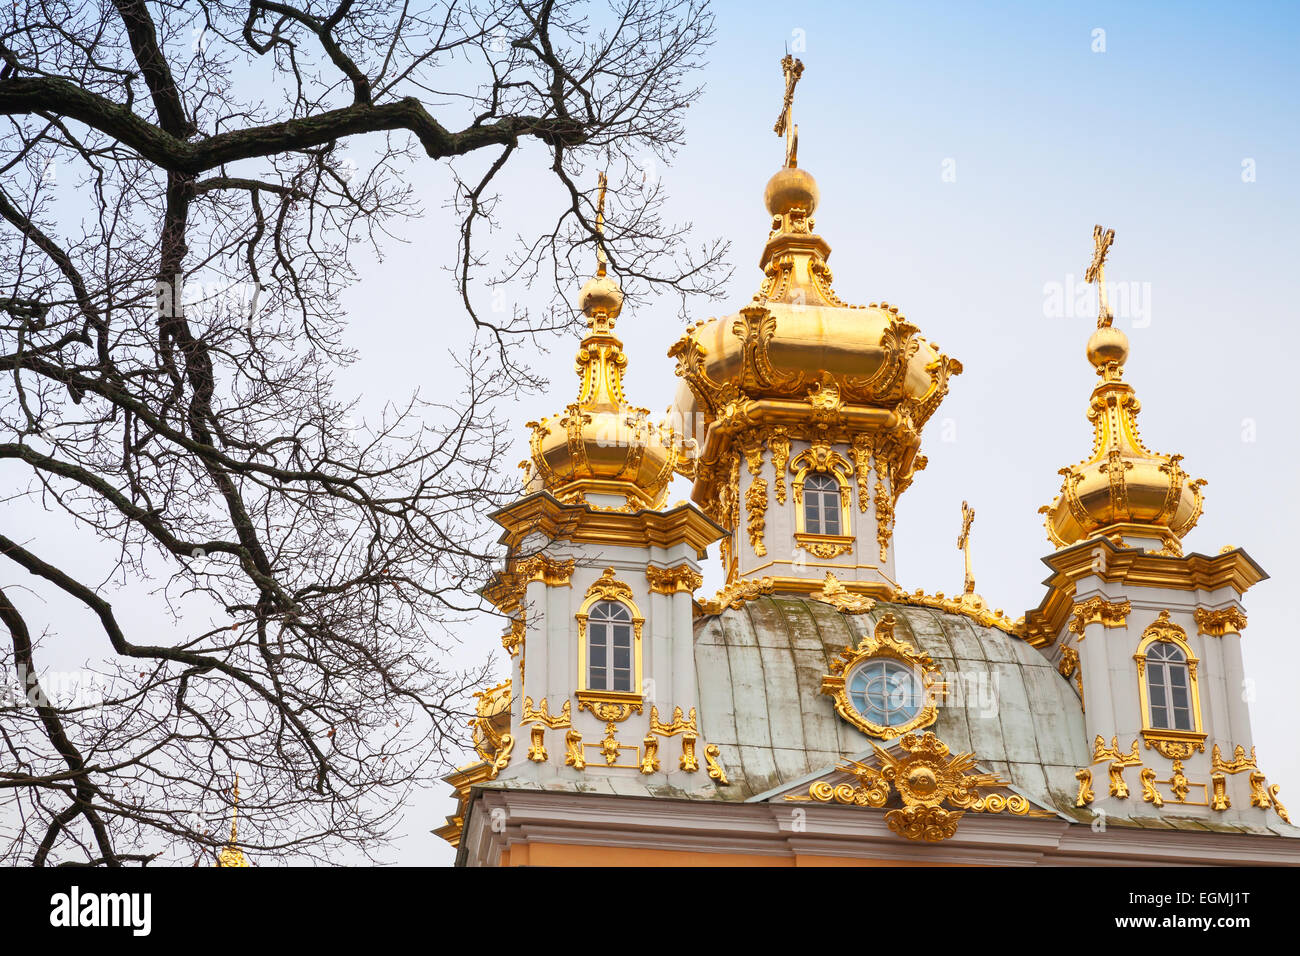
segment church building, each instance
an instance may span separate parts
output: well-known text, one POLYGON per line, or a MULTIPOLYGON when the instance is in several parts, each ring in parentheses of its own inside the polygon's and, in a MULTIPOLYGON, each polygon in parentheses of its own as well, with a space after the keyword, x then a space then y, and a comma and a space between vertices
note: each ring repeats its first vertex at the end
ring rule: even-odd
MULTIPOLYGON (((1106 305, 1104 267, 1115 234, 1097 227, 1088 279, 1099 287, 1099 320, 1085 351, 1098 376, 1087 407, 1094 442, 1044 512, 1051 570, 1039 605, 1013 618, 978 596, 969 567, 961 595, 903 590, 895 565, 895 505, 925 464, 921 435, 962 369, 893 304, 848 305, 833 292, 829 244, 815 229, 819 185, 799 164, 791 98, 803 64, 786 57, 786 102, 776 129, 786 137, 786 160, 764 189, 770 222, 757 293, 734 314, 693 324, 668 350, 681 384, 665 423, 624 397, 625 353, 615 331, 624 296, 598 249, 596 273, 578 294, 588 328, 578 348, 579 395, 562 413, 532 423, 523 495, 497 513, 507 560, 483 594, 510 622, 502 637, 510 678, 479 693, 472 731, 478 759, 449 775, 458 806, 437 833, 456 847, 458 866, 525 865, 1300 864, 1300 838, 1253 742, 1241 654, 1245 592, 1267 575, 1243 549, 1185 553, 1182 540, 1201 516, 1203 482, 1184 472, 1182 456, 1153 453, 1138 435, 1138 395, 1125 376, 1131 348, 1106 305), (712 598, 699 592, 708 551, 720 556, 726 585, 712 598), (690 503, 666 504, 674 475, 693 481, 690 503)), ((975 513, 963 505, 965 545, 975 513)))

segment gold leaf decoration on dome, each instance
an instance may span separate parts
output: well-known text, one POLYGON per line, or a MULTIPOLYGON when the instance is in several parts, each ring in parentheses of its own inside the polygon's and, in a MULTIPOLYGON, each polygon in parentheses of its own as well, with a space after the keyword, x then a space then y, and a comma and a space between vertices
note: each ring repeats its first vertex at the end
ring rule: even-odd
POLYGON ((894 636, 897 620, 893 614, 886 613, 877 621, 873 633, 864 635, 857 645, 845 647, 830 664, 830 674, 823 675, 820 692, 833 698, 836 713, 844 720, 870 736, 888 740, 932 724, 937 718, 938 700, 946 689, 940 668, 930 656, 894 636), (870 720, 853 705, 848 688, 849 680, 861 663, 878 658, 887 658, 898 662, 913 672, 921 699, 914 715, 906 722, 887 726, 878 724, 870 720))
POLYGON ((1176 556, 1182 555, 1181 539, 1196 525, 1202 511, 1204 480, 1191 480, 1181 467, 1181 455, 1165 455, 1148 450, 1141 440, 1136 419, 1141 407, 1133 388, 1122 380, 1130 346, 1126 334, 1113 326, 1104 295, 1104 262, 1115 233, 1094 229, 1096 251, 1088 273, 1100 287, 1098 327, 1088 342, 1087 355, 1101 379, 1092 392, 1087 416, 1094 428, 1092 456, 1060 472, 1064 478, 1060 493, 1051 504, 1042 508, 1049 540, 1059 549, 1093 536, 1106 536, 1122 546, 1132 539, 1155 539, 1157 546, 1142 545, 1154 553, 1176 556))
POLYGON ((732 583, 717 592, 715 598, 701 602, 701 609, 705 615, 718 615, 725 609, 740 609, 746 601, 753 600, 765 594, 772 594, 776 585, 775 579, 768 575, 754 580, 740 580, 732 583))
POLYGON ((838 579, 833 572, 828 570, 821 590, 810 595, 813 599, 830 604, 842 613, 851 614, 865 613, 875 607, 876 601, 868 596, 851 593, 838 579))
POLYGON ((960 597, 952 598, 946 597, 943 591, 932 595, 925 593, 921 588, 911 593, 900 587, 889 600, 894 603, 931 608, 963 615, 981 625, 994 627, 1014 636, 1024 637, 1026 632, 1023 618, 1013 620, 1006 615, 1002 609, 989 609, 986 604, 977 605, 970 602, 963 602, 960 597))

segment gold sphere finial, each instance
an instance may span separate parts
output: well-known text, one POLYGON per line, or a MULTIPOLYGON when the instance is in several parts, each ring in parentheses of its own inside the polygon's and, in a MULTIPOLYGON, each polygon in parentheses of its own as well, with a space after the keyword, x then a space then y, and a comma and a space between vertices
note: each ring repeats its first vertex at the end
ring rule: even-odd
POLYGON ((764 200, 769 213, 773 216, 783 216, 798 208, 807 216, 811 216, 816 209, 819 199, 819 189, 813 176, 805 169, 787 166, 780 169, 768 182, 765 189, 764 200))
POLYGON ((1109 324, 1096 329, 1089 339, 1086 348, 1087 359, 1098 369, 1102 370, 1112 365, 1123 366, 1127 360, 1130 352, 1128 336, 1121 330, 1109 324))

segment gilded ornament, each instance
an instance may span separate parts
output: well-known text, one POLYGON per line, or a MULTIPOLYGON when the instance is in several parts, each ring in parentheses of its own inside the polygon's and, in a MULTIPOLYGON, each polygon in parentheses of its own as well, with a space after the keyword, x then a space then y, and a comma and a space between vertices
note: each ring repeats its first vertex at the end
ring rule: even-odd
POLYGON ((701 602, 701 606, 705 615, 717 615, 725 609, 739 609, 746 601, 753 600, 765 594, 771 594, 775 589, 775 581, 772 577, 766 576, 758 579, 737 581, 729 584, 717 593, 714 599, 701 602))
POLYGON ((1285 807, 1279 801, 1278 796, 1280 789, 1279 785, 1274 784, 1269 787, 1269 793, 1274 809, 1277 814, 1285 823, 1290 824, 1289 814, 1285 807))
POLYGON ((894 520, 894 499, 888 492, 883 482, 878 478, 875 484, 875 500, 879 554, 882 562, 887 560, 889 543, 892 537, 894 520))
POLYGON ((502 636, 503 647, 512 658, 521 652, 526 632, 526 626, 522 607, 519 616, 511 621, 509 629, 502 636))
POLYGON ((895 637, 896 617, 887 613, 876 623, 873 634, 864 636, 855 647, 845 647, 830 665, 831 673, 822 677, 821 693, 833 697, 835 709, 840 717, 869 735, 888 740, 932 724, 937 718, 937 699, 945 690, 940 669, 928 655, 918 651, 911 645, 895 637), (870 721, 854 707, 849 698, 846 679, 861 662, 876 657, 887 657, 899 662, 917 674, 925 695, 923 704, 909 721, 895 726, 881 726, 870 721))
POLYGON ((1131 611, 1131 603, 1127 600, 1120 602, 1110 602, 1099 596, 1095 596, 1073 605, 1069 631, 1077 635, 1080 641, 1086 636, 1086 627, 1090 624, 1099 623, 1105 628, 1116 628, 1125 626, 1127 616, 1131 611))
POLYGON ((1212 771, 1228 774, 1238 774, 1248 769, 1257 770, 1255 749, 1252 745, 1250 756, 1246 757, 1243 745, 1236 745, 1234 752, 1234 759, 1226 762, 1222 757, 1220 747, 1216 743, 1212 750, 1212 771))
POLYGON ((1144 802, 1152 803, 1154 807, 1161 808, 1164 804, 1163 798, 1156 787, 1156 771, 1148 767, 1141 770, 1140 777, 1144 802))
POLYGON ((709 777, 721 785, 728 785, 729 781, 719 760, 720 750, 716 744, 708 744, 705 749, 705 756, 709 777))
POLYGON ((760 477, 753 480, 745 496, 747 519, 747 530, 752 550, 758 556, 764 556, 767 552, 763 540, 765 525, 765 516, 768 500, 767 481, 760 477))
POLYGON ((1174 760, 1172 776, 1169 782, 1176 802, 1185 803, 1190 787, 1189 782, 1183 771, 1183 763, 1179 760, 1174 760))
POLYGON ((1226 792, 1226 776, 1222 773, 1215 772, 1211 777, 1213 789, 1212 809, 1216 811, 1224 811, 1230 808, 1231 804, 1230 800, 1226 792))
POLYGON ((562 560, 553 559, 543 554, 536 554, 520 561, 515 568, 515 572, 523 582, 541 581, 548 587, 560 587, 569 585, 575 565, 574 559, 562 560))
POLYGON ((1087 768, 1082 768, 1076 771, 1075 777, 1079 784, 1076 802, 1076 807, 1082 808, 1092 803, 1095 797, 1092 787, 1092 771, 1087 768))
POLYGON ((579 691, 578 711, 588 710, 598 719, 611 725, 625 720, 633 713, 642 714, 643 706, 639 699, 618 699, 613 692, 579 691))
POLYGON ((1264 786, 1266 778, 1260 771, 1256 770, 1251 772, 1248 778, 1251 790, 1251 807, 1268 808, 1272 806, 1272 801, 1264 786))
POLYGON ((617 739, 616 730, 616 723, 610 721, 606 726, 606 732, 601 745, 601 752, 604 757, 607 766, 613 766, 617 761, 622 746, 617 739))
POLYGON ((501 736, 501 747, 492 761, 486 779, 496 779, 500 772, 508 767, 514 744, 514 737, 508 733, 501 736))
POLYGON ((680 593, 692 593, 702 585, 703 577, 688 565, 683 564, 672 568, 660 568, 648 565, 645 570, 650 592, 667 594, 680 593))
POLYGON ((1025 626, 1023 618, 1013 621, 1000 609, 989 609, 985 603, 964 602, 959 598, 948 598, 941 592, 928 596, 921 588, 911 593, 900 587, 889 600, 894 603, 933 608, 965 616, 982 625, 994 627, 1014 636, 1025 637, 1025 626))
POLYGON ((772 458, 773 469, 775 473, 774 490, 778 503, 785 504, 787 499, 787 489, 785 481, 785 473, 791 450, 791 443, 787 429, 777 425, 767 432, 766 437, 767 446, 772 458))
POLYGON ((699 768, 695 749, 697 738, 697 734, 691 731, 685 731, 682 736, 682 752, 679 762, 679 768, 686 772, 696 772, 699 768))
POLYGON ((507 680, 493 687, 477 692, 473 695, 476 700, 476 715, 469 722, 476 751, 484 760, 493 761, 503 747, 503 741, 510 728, 512 696, 511 681, 507 680))
POLYGON ((1247 619, 1245 613, 1238 607, 1234 605, 1220 610, 1211 610, 1201 607, 1196 608, 1194 612, 1194 619, 1198 626, 1199 633, 1217 637, 1222 637, 1229 632, 1238 634, 1247 626, 1247 619))
POLYGON ((571 726, 571 701, 566 699, 558 715, 549 715, 547 698, 542 698, 538 707, 534 708, 531 696, 525 696, 522 711, 522 723, 539 722, 548 728, 557 729, 571 726))
POLYGON ((575 729, 570 729, 565 736, 566 749, 565 766, 571 766, 580 771, 585 769, 586 764, 582 748, 582 734, 575 729))
POLYGON ((830 604, 843 613, 850 614, 864 613, 873 609, 877 601, 864 595, 854 595, 836 577, 833 572, 828 570, 821 590, 810 595, 813 599, 830 604))
POLYGON ((855 467, 856 474, 858 503, 860 512, 865 513, 868 509, 870 501, 870 486, 871 462, 874 451, 871 436, 865 432, 854 437, 851 453, 855 467))
POLYGON ((1103 737, 1097 735, 1094 742, 1093 763, 1110 760, 1108 769, 1109 779, 1109 795, 1121 799, 1129 797, 1129 790, 1123 778, 1124 768, 1141 764, 1138 741, 1134 740, 1131 751, 1127 754, 1119 749, 1117 737, 1112 737, 1111 745, 1107 748, 1103 737))
POLYGON ((645 774, 650 774, 660 771, 660 761, 658 755, 659 742, 653 735, 647 734, 643 740, 643 749, 644 753, 640 765, 640 773, 645 774))
POLYGON ((697 731, 697 725, 696 709, 691 706, 688 717, 684 717, 680 706, 674 708, 672 721, 668 724, 660 721, 657 707, 652 704, 650 712, 650 732, 662 736, 673 736, 688 731, 697 731))
POLYGON ((531 742, 527 756, 530 761, 537 762, 545 762, 548 756, 544 744, 545 724, 538 722, 531 727, 531 742))
POLYGON ((630 602, 634 599, 632 589, 625 583, 617 579, 615 569, 608 566, 601 575, 587 590, 585 594, 586 599, 607 600, 625 602, 630 602))

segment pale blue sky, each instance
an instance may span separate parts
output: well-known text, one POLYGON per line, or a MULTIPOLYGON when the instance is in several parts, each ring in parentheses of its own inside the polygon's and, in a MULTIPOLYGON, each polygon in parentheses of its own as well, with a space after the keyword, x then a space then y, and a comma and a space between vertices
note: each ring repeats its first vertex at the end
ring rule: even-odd
MULTIPOLYGON (((1257 691, 1252 710, 1261 768, 1300 804, 1293 591, 1300 576, 1300 519, 1295 508, 1300 377, 1290 368, 1300 342, 1296 319, 1300 162, 1296 7, 1286 5, 817 3, 717 3, 718 37, 703 78, 708 88, 687 117, 687 144, 672 167, 660 167, 675 218, 692 220, 700 237, 728 236, 736 271, 724 302, 697 306, 695 318, 734 312, 758 289, 757 258, 767 232, 762 187, 782 160, 782 141, 771 132, 783 92, 779 61, 788 43, 802 40, 806 70, 795 100, 802 165, 817 177, 822 193, 817 229, 831 244, 836 291, 849 302, 889 301, 965 366, 924 441, 930 464, 899 502, 895 540, 900 584, 929 591, 960 589, 963 563, 955 545, 963 498, 976 507, 972 552, 979 591, 1014 616, 1039 603, 1049 548, 1038 511, 1059 489, 1057 469, 1088 454, 1092 432, 1083 414, 1095 377, 1082 352, 1096 313, 1049 316, 1045 288, 1079 280, 1091 254, 1094 222, 1117 230, 1107 278, 1143 290, 1150 320, 1116 319, 1133 340, 1127 376, 1143 402, 1142 435, 1152 449, 1185 454, 1184 468, 1208 481, 1205 514, 1186 547, 1213 555, 1225 544, 1242 545, 1273 576, 1247 595, 1246 667, 1257 691), (1092 52, 1097 28, 1105 30, 1105 52, 1092 52), (1244 160, 1252 160, 1256 181, 1242 182, 1244 160)), ((361 360, 341 378, 341 392, 360 392, 371 410, 419 388, 431 399, 446 389, 447 348, 462 346, 469 332, 446 266, 456 249, 446 169, 423 163, 412 174, 427 214, 400 228, 382 263, 364 262, 361 281, 344 297, 361 360)), ((660 299, 625 312, 618 327, 630 357, 629 400, 660 412, 678 384, 665 351, 682 331, 673 306, 660 299)), ((502 182, 505 236, 538 222, 554 198, 541 150, 530 150, 502 182)), ((574 336, 556 337, 537 364, 555 383, 548 398, 505 412, 516 420, 517 453, 501 463, 509 472, 525 453, 523 421, 562 409, 575 395, 574 336)), ((453 806, 440 789, 408 807, 405 837, 390 858, 408 864, 449 862, 451 852, 429 832, 453 806)), ((464 633, 463 663, 500 651, 497 622, 487 617, 464 633)), ((153 605, 128 589, 112 598, 129 622, 167 632, 153 605)), ((62 534, 38 514, 7 510, 11 536, 62 534)), ((50 606, 50 620, 80 647, 94 647, 94 629, 50 606)), ((93 553, 77 551, 87 579, 95 579, 93 553)))

